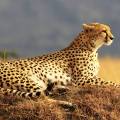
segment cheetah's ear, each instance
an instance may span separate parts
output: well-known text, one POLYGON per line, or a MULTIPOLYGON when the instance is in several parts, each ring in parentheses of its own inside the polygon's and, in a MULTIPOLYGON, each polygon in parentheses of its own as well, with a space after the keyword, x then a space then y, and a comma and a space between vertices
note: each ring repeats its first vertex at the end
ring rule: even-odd
POLYGON ((93 29, 96 27, 90 24, 82 24, 84 30, 93 29))

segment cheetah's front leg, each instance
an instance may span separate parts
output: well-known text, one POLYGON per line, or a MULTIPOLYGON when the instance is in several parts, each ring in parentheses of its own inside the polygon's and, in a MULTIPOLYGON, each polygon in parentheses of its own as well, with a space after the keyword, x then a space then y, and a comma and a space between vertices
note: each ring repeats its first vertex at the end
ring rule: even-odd
MULTIPOLYGON (((64 91, 62 92, 69 91, 70 90, 68 86, 69 85, 71 84, 71 81, 67 79, 66 81, 66 79, 62 79, 54 80, 54 81, 50 79, 48 79, 46 92, 47 94, 51 94, 52 91, 59 91, 57 92, 62 91, 60 92, 64 91)), ((69 79, 70 79, 70 78, 69 77, 69 79)))
POLYGON ((56 83, 54 83, 55 85, 53 89, 54 90, 60 92, 60 93, 70 91, 69 85, 73 84, 72 83, 70 80, 68 81, 66 81, 62 82, 64 81, 59 81, 56 83))
POLYGON ((47 89, 45 91, 46 95, 51 95, 53 91, 54 92, 55 91, 56 92, 63 93, 67 91, 70 91, 69 87, 68 87, 64 84, 62 83, 61 85, 61 82, 52 82, 54 83, 49 82, 47 86, 47 89))

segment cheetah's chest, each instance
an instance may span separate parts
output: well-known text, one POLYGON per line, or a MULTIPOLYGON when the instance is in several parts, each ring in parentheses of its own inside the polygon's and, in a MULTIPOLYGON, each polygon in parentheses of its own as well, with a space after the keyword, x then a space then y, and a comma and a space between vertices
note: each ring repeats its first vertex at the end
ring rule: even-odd
POLYGON ((90 55, 88 54, 85 55, 85 53, 81 53, 80 56, 75 57, 73 65, 73 72, 76 72, 77 76, 80 76, 84 77, 89 76, 87 77, 92 77, 97 75, 99 70, 99 63, 97 59, 97 54, 95 53, 90 55))

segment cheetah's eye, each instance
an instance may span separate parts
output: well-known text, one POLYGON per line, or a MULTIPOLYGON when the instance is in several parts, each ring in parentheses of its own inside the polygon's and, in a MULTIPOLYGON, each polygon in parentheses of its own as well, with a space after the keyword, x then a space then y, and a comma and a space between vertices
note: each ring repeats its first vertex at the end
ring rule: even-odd
POLYGON ((107 34, 107 31, 105 30, 101 31, 107 34))
POLYGON ((105 33, 107 37, 107 35, 108 35, 106 30, 104 30, 100 33, 105 33))

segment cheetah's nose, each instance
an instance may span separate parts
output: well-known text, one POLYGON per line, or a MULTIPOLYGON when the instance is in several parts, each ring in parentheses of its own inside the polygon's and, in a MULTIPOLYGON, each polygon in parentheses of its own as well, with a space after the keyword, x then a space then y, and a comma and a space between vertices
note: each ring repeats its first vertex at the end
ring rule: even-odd
POLYGON ((110 39, 112 40, 116 37, 113 36, 111 36, 110 39))

